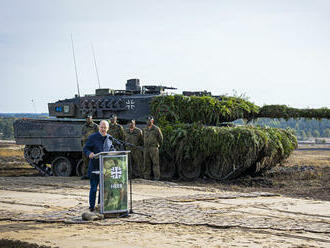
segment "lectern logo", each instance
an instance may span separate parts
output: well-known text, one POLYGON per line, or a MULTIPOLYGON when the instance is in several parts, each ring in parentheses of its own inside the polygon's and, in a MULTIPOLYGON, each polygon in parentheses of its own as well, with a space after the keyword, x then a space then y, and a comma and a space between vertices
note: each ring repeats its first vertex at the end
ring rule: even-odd
POLYGON ((119 167, 112 167, 111 170, 111 178, 114 179, 120 179, 122 175, 122 169, 119 167))

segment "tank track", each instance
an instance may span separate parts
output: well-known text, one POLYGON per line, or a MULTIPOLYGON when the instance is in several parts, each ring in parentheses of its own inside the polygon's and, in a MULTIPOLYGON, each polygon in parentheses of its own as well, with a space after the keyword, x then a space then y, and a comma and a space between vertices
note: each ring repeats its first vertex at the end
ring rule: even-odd
POLYGON ((34 145, 26 145, 24 149, 24 156, 28 163, 33 167, 39 171, 42 175, 47 176, 52 176, 53 174, 52 170, 44 164, 42 163, 45 156, 45 151, 43 147, 42 146, 34 145))
POLYGON ((30 165, 39 171, 39 173, 40 173, 44 176, 53 176, 53 173, 51 169, 45 165, 43 164, 38 165, 40 164, 38 164, 29 162, 30 165))

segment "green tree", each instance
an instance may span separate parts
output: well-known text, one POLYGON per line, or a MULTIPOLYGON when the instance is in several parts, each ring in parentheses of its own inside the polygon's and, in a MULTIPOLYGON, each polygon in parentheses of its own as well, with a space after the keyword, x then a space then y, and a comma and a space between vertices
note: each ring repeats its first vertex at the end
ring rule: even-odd
POLYGON ((324 131, 324 135, 322 136, 330 138, 330 128, 326 128, 324 131))
POLYGON ((301 139, 303 140, 307 140, 307 136, 304 130, 301 130, 300 135, 301 139))
POLYGON ((314 129, 312 133, 313 137, 320 137, 320 132, 316 129, 315 130, 314 129))
POLYGON ((312 132, 309 130, 307 130, 307 134, 306 132, 307 138, 313 137, 312 136, 312 132))
POLYGON ((10 118, 0 118, 0 133, 2 133, 2 139, 12 139, 14 138, 13 123, 14 119, 10 118))

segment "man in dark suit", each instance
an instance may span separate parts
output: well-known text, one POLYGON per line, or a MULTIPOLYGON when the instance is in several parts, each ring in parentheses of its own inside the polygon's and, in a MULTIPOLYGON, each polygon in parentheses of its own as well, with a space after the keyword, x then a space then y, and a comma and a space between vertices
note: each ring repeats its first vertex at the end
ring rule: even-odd
MULTIPOLYGON (((107 134, 109 127, 109 123, 105 120, 101 120, 99 127, 99 131, 89 136, 85 145, 83 151, 89 158, 89 167, 88 172, 90 179, 89 207, 90 211, 94 211, 95 206, 96 194, 97 188, 99 184, 99 159, 94 159, 95 154, 102 152, 109 151, 115 151, 114 145, 122 145, 118 141, 114 139, 111 135, 107 134)), ((97 201, 100 202, 100 194, 97 201)))

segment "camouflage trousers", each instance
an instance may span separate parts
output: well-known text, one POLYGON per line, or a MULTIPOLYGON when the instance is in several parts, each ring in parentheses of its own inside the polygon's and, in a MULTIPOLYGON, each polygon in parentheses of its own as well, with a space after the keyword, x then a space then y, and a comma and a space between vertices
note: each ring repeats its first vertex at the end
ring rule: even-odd
POLYGON ((144 170, 143 177, 146 179, 151 179, 151 170, 153 171, 154 179, 159 180, 160 178, 160 172, 159 153, 159 149, 156 147, 145 147, 144 150, 144 170))
POLYGON ((85 175, 86 177, 88 170, 89 158, 86 156, 84 152, 82 152, 83 166, 82 164, 83 168, 82 171, 83 171, 83 175, 85 175))
POLYGON ((131 159, 132 173, 133 178, 139 177, 143 177, 143 158, 142 151, 134 149, 132 149, 130 154, 129 155, 131 159))

